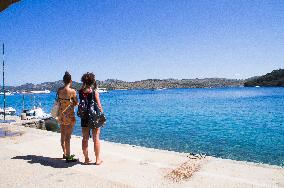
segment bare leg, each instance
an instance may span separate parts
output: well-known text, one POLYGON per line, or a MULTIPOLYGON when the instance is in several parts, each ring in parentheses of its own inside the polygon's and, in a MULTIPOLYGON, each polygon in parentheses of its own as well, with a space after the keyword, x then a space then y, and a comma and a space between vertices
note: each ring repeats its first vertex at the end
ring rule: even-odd
POLYGON ((66 156, 66 152, 65 141, 66 130, 66 126, 64 125, 60 125, 61 139, 61 144, 64 156, 66 156))
POLYGON ((85 159, 85 162, 83 163, 87 163, 86 164, 90 162, 88 155, 88 148, 89 132, 89 128, 87 127, 82 127, 82 137, 83 135, 82 144, 82 148, 85 159))
POLYGON ((96 164, 99 165, 103 162, 102 161, 100 158, 100 138, 99 140, 100 134, 100 128, 95 128, 97 129, 92 129, 93 138, 94 144, 94 149, 96 157, 96 164))
POLYGON ((70 155, 70 141, 74 126, 74 124, 72 125, 67 125, 66 128, 65 140, 66 156, 69 157, 70 155))

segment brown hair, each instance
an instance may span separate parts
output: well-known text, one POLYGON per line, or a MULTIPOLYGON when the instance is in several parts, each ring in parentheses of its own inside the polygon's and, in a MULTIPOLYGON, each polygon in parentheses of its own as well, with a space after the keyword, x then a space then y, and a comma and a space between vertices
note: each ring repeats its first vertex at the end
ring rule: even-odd
POLYGON ((89 87, 93 85, 94 88, 97 88, 96 80, 95 79, 95 75, 92 73, 88 72, 84 74, 83 75, 81 79, 82 83, 83 83, 83 87, 85 86, 89 86, 89 87))
POLYGON ((71 74, 70 73, 66 71, 63 77, 63 81, 65 85, 69 84, 71 80, 71 74))

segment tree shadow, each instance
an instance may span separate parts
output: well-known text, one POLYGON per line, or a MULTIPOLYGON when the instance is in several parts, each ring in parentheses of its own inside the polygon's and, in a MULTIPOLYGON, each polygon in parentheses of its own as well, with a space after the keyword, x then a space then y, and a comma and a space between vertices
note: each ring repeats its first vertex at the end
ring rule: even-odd
POLYGON ((68 163, 63 160, 60 158, 53 158, 41 156, 31 155, 28 155, 24 156, 16 156, 10 159, 19 159, 26 160, 29 162, 27 163, 33 164, 37 163, 42 165, 45 166, 49 166, 55 168, 68 168, 78 164, 80 164, 79 160, 76 162, 70 162, 68 163))

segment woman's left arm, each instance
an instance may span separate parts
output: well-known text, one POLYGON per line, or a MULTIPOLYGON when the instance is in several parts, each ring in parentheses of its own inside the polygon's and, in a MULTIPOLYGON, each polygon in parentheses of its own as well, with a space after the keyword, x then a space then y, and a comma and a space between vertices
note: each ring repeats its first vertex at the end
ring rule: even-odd
POLYGON ((95 98, 99 108, 103 114, 103 108, 102 108, 99 96, 99 92, 97 91, 95 91, 95 98))

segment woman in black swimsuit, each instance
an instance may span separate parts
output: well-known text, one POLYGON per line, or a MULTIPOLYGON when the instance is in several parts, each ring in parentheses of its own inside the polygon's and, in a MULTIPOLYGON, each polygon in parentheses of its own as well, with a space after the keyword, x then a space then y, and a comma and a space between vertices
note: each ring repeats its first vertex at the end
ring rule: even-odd
MULTIPOLYGON (((92 161, 89 159, 88 152, 88 142, 90 134, 90 129, 92 132, 94 144, 94 148, 96 159, 95 165, 99 165, 103 162, 100 157, 100 138, 99 140, 100 134, 100 128, 91 126, 91 129, 88 123, 88 117, 82 118, 81 116, 81 123, 83 139, 82 142, 82 148, 85 159, 85 164, 88 164, 92 161)), ((81 80, 83 84, 82 88, 79 92, 79 98, 81 103, 83 99, 84 100, 89 102, 87 103, 90 104, 93 96, 101 112, 103 112, 103 111, 100 100, 98 91, 96 90, 97 88, 95 77, 96 76, 92 73, 87 72, 87 73, 82 76, 81 80)))

